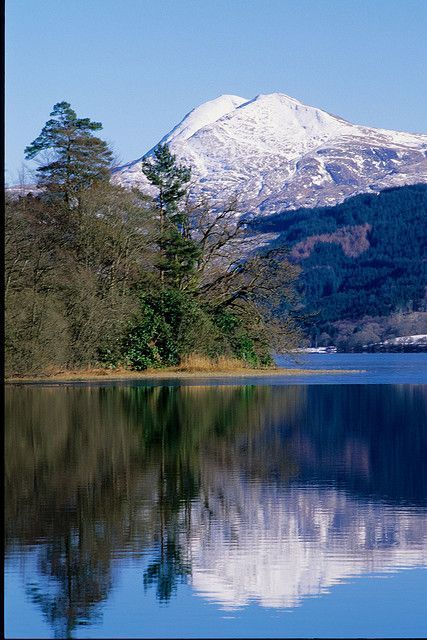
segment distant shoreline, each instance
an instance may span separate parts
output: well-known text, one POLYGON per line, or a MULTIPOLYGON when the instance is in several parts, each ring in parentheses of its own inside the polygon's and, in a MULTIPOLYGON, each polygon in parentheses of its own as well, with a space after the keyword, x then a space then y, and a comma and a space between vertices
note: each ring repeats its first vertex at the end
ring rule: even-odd
POLYGON ((93 370, 60 372, 49 375, 45 375, 5 378, 5 384, 17 385, 22 384, 39 384, 62 383, 97 382, 101 381, 110 382, 121 382, 141 380, 189 379, 218 378, 251 378, 255 377, 262 378, 281 376, 291 377, 309 375, 324 375, 364 373, 360 370, 320 369, 290 369, 280 368, 258 369, 217 370, 201 371, 181 371, 174 368, 169 369, 154 369, 142 371, 132 371, 124 370, 118 371, 110 370, 93 370))

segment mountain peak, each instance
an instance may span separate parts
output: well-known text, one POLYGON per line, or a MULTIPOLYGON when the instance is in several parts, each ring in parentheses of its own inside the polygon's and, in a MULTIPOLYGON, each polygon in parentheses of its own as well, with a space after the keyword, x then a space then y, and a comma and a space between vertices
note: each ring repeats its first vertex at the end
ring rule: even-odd
POLYGON ((249 102, 259 102, 274 103, 278 103, 286 105, 299 105, 306 106, 296 99, 283 93, 279 92, 274 92, 267 94, 259 94, 249 102))
POLYGON ((161 142, 170 142, 179 136, 181 140, 186 140, 203 127, 210 125, 229 113, 241 105, 247 102, 247 99, 235 95, 223 94, 215 99, 203 103, 189 112, 185 116, 178 125, 162 138, 161 142))

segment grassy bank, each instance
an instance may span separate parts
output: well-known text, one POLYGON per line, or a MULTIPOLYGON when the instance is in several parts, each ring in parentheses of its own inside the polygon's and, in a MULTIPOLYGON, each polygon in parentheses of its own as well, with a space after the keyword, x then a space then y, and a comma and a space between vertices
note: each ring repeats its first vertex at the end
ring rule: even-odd
POLYGON ((114 381, 149 379, 205 378, 242 377, 299 376, 303 375, 355 373, 359 371, 292 369, 280 368, 275 366, 263 368, 250 368, 243 362, 234 358, 221 357, 217 359, 210 359, 204 356, 195 355, 184 359, 179 366, 166 368, 154 368, 141 371, 130 370, 125 368, 96 368, 72 370, 51 370, 43 373, 19 377, 6 377, 6 383, 49 382, 71 382, 99 380, 114 381))

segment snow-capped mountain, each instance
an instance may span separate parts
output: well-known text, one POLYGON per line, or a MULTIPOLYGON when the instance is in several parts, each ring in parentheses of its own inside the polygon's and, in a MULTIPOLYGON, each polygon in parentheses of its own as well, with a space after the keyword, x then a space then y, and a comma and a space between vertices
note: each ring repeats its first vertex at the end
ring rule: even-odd
MULTIPOLYGON (((257 96, 251 100, 232 95, 223 95, 194 109, 169 133, 162 138, 161 143, 168 143, 181 162, 192 167, 196 191, 202 191, 217 203, 238 196, 244 210, 271 213, 293 208, 336 204, 353 195, 363 192, 377 192, 385 188, 427 181, 427 135, 405 133, 356 125, 280 93, 257 96)), ((142 157, 117 169, 112 179, 125 186, 139 186, 144 190, 151 190, 141 170, 142 157)), ((143 157, 152 154, 150 149, 143 157)))

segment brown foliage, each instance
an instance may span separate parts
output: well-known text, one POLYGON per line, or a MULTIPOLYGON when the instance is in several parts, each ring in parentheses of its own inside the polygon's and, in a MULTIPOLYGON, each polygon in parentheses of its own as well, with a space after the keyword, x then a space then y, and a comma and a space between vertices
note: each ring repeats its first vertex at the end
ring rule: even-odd
POLYGON ((72 210, 58 204, 53 205, 41 198, 27 197, 7 202, 5 246, 6 370, 9 374, 35 373, 44 370, 48 366, 87 366, 94 363, 100 349, 113 351, 128 322, 138 313, 137 298, 131 286, 143 278, 155 278, 149 267, 152 233, 145 199, 140 194, 100 185, 82 194, 80 206, 72 210))

